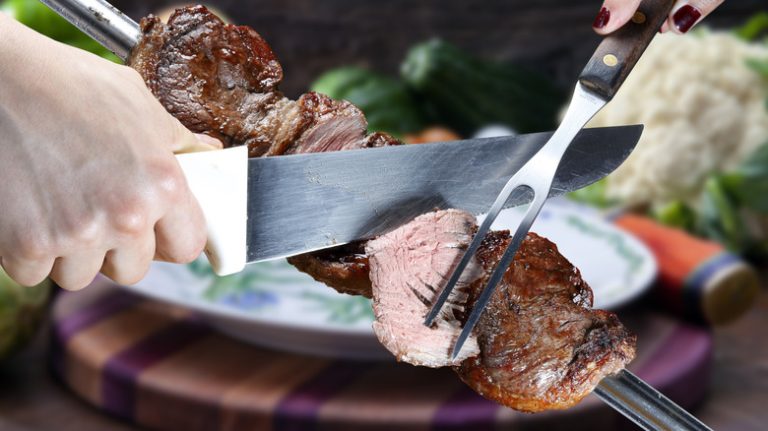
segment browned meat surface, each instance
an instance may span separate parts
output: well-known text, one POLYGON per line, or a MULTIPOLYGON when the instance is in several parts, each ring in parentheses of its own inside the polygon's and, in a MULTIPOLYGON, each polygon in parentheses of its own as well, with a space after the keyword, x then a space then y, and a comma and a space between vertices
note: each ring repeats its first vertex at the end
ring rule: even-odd
POLYGON ((203 6, 178 8, 164 25, 158 17, 150 16, 141 20, 142 39, 127 63, 142 74, 148 86, 169 112, 194 132, 205 133, 221 140, 226 146, 247 145, 251 157, 364 148, 401 143, 385 134, 366 135, 367 122, 362 112, 349 102, 333 100, 324 95, 312 92, 302 95, 297 102, 288 99, 277 89, 283 77, 282 69, 270 47, 255 30, 242 26, 227 25, 203 6))
MULTIPOLYGON (((622 369, 635 355, 635 338, 619 321, 614 313, 591 309, 592 293, 577 269, 559 253, 556 246, 546 239, 532 233, 527 237, 475 329, 482 354, 466 361, 456 369, 462 380, 480 394, 501 404, 520 410, 533 412, 542 410, 567 408, 575 404, 592 391, 601 379, 622 369)), ((511 238, 505 231, 488 235, 477 256, 487 274, 500 258, 511 238)), ((478 294, 486 281, 484 277, 474 284, 474 295, 478 294)))
MULTIPOLYGON (((428 366, 454 365, 462 380, 482 395, 508 406, 527 411, 569 407, 591 391, 602 377, 618 370, 633 358, 635 340, 612 313, 591 309, 591 291, 574 268, 550 242, 533 234, 529 235, 461 355, 461 364, 450 361, 448 352, 489 271, 509 240, 505 231, 488 235, 473 265, 432 329, 422 325, 426 311, 475 230, 474 217, 454 209, 424 215, 377 240, 291 258, 292 264, 342 292, 374 297, 376 336, 401 360, 428 366)), ((365 135, 366 121, 361 112, 351 104, 309 92, 295 102, 284 97, 277 88, 282 78, 281 68, 268 44, 252 29, 227 25, 201 6, 178 9, 165 25, 152 15, 141 21, 143 37, 128 63, 140 72, 161 103, 189 129, 221 139, 226 146, 247 145, 251 157, 396 145, 401 143, 384 133, 365 135)))
POLYGON ((362 148, 366 133, 367 123, 363 114, 358 108, 346 101, 336 101, 322 94, 310 92, 301 96, 298 102, 305 120, 306 128, 299 138, 287 149, 286 153, 302 153, 335 151, 362 148))
POLYGON ((369 260, 365 252, 365 242, 357 242, 316 252, 299 255, 288 258, 288 262, 301 271, 310 275, 316 280, 332 287, 339 292, 353 295, 357 295, 372 298, 371 283, 369 276, 369 260))
MULTIPOLYGON (((177 9, 165 24, 152 15, 141 20, 142 39, 127 63, 141 74, 148 86, 169 112, 194 132, 204 133, 222 140, 225 146, 248 145, 250 157, 369 148, 402 144, 398 140, 384 133, 373 133, 366 136, 367 123, 362 112, 349 102, 333 100, 324 95, 312 92, 302 95, 297 102, 284 97, 277 88, 283 76, 281 67, 268 44, 253 29, 226 24, 201 5, 177 9)), ((330 252, 318 252, 295 257, 290 260, 299 269, 345 293, 371 295, 366 259, 353 251, 343 255, 337 250, 330 252)))
POLYGON ((150 16, 140 21, 143 36, 128 63, 141 74, 148 86, 169 112, 194 132, 206 133, 223 141, 225 145, 247 144, 254 156, 264 154, 274 142, 280 144, 279 138, 292 139, 298 128, 297 115, 267 115, 278 106, 278 111, 290 110, 290 106, 278 104, 284 98, 276 88, 282 79, 282 69, 269 45, 252 28, 227 25, 201 5, 177 10, 165 25, 156 17, 150 16), (280 133, 284 121, 290 132, 280 133))
POLYGON ((370 262, 370 278, 372 283, 375 319, 373 329, 380 342, 401 361, 423 366, 438 367, 457 365, 466 359, 477 355, 479 351, 475 337, 468 339, 456 359, 451 359, 451 349, 461 331, 462 325, 460 320, 465 314, 470 284, 482 276, 482 268, 476 263, 470 264, 446 303, 441 314, 432 327, 426 327, 423 322, 439 289, 445 284, 476 231, 475 216, 455 209, 423 214, 406 225, 367 243, 366 249, 370 262))

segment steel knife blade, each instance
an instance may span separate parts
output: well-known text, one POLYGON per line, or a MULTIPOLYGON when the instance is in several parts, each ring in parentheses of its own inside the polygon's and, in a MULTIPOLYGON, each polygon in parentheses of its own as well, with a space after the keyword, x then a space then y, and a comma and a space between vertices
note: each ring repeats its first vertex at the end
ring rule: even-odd
MULTIPOLYGON (((393 229, 424 213, 435 209, 458 208, 477 214, 484 213, 511 175, 537 152, 549 138, 550 132, 526 135, 304 155, 249 159, 248 189, 247 261, 251 262, 289 256, 377 236, 393 229)), ((642 125, 585 130, 576 140, 557 173, 551 196, 578 189, 600 179, 615 169, 631 152, 640 136, 642 125)), ((531 198, 524 193, 518 193, 509 200, 508 207, 527 203, 531 198)))
MULTIPOLYGON (((223 157, 228 150, 178 156, 190 185, 206 215, 209 233, 208 255, 219 274, 239 271, 246 263, 274 259, 332 247, 353 241, 375 237, 402 225, 420 214, 437 209, 458 208, 477 214, 482 214, 510 177, 548 141, 550 132, 523 135, 428 144, 394 146, 381 148, 248 159, 242 162, 247 152, 232 153, 233 163, 225 162, 208 163, 209 159, 223 157), (190 160, 196 161, 197 166, 190 166, 190 160), (199 169, 207 164, 212 169, 199 169)), ((567 152, 556 174, 551 196, 578 189, 599 180, 619 166, 635 147, 642 131, 642 125, 587 129, 580 132, 567 152)), ((509 199, 507 207, 527 203, 532 197, 520 191, 509 199)))

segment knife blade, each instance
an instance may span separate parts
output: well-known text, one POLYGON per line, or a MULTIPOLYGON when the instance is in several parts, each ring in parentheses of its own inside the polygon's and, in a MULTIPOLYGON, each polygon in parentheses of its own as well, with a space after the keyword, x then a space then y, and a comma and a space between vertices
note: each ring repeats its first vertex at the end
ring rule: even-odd
MULTIPOLYGON (((224 274, 240 271, 246 263, 274 259, 327 248, 383 234, 409 221, 420 214, 437 209, 458 208, 477 214, 487 211, 489 203, 503 187, 509 177, 528 161, 549 140, 550 132, 523 135, 428 144, 398 146, 381 148, 248 159, 245 152, 234 149, 177 156, 193 191, 205 213, 209 231, 209 246, 206 251, 216 272, 224 274)), ((555 177, 550 196, 554 196, 586 186, 610 173, 624 161, 638 141, 643 128, 639 125, 589 129, 581 131, 566 153, 555 177)), ((527 203, 532 197, 521 190, 508 200, 506 207, 527 203)))

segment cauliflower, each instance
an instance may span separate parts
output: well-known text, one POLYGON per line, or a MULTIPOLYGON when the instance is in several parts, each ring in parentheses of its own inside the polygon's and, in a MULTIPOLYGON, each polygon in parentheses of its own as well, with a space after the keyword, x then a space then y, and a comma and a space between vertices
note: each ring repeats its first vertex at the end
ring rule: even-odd
POLYGON ((737 165, 768 139, 768 113, 764 107, 768 84, 745 64, 749 58, 768 59, 768 47, 746 42, 728 33, 703 30, 693 35, 683 37, 667 34, 657 36, 615 97, 590 123, 591 127, 642 123, 646 126, 643 135, 634 151, 623 165, 607 178, 606 191, 608 197, 631 203, 660 204, 674 200, 681 200, 695 205, 702 191, 705 180, 711 173, 729 170, 737 165))

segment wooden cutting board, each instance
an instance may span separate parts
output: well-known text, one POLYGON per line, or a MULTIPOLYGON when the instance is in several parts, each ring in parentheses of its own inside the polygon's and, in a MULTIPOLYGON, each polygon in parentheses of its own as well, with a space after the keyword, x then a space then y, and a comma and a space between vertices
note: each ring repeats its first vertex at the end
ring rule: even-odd
MULTIPOLYGON (((129 294, 100 279, 82 292, 60 294, 54 306, 52 361, 55 372, 76 394, 108 413, 156 430, 420 430, 546 429, 547 431, 634 428, 592 396, 570 410, 532 415, 516 412, 485 400, 463 385, 449 369, 432 370, 393 362, 356 362, 297 355, 254 347, 223 336, 196 320, 190 312, 129 294)), ((652 313, 634 314, 622 318, 638 333, 639 354, 630 369, 688 409, 696 405, 705 395, 712 356, 712 339, 707 330, 652 313)))

